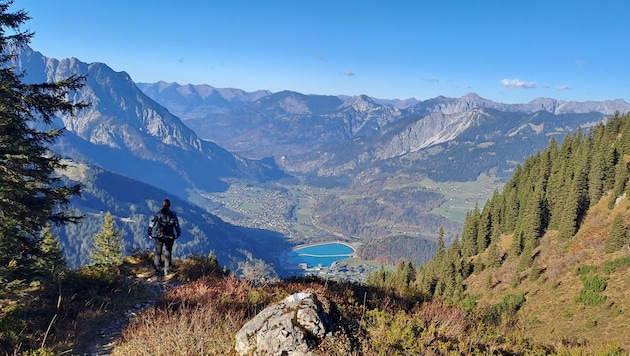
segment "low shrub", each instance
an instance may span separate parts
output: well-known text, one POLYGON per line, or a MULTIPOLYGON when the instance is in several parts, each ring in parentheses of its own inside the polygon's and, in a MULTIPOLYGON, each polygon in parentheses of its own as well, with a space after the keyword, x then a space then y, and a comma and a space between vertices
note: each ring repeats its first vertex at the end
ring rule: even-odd
POLYGON ((603 269, 604 273, 609 274, 613 273, 617 268, 624 266, 630 266, 630 256, 628 256, 624 257, 618 258, 612 261, 610 261, 604 264, 603 269))

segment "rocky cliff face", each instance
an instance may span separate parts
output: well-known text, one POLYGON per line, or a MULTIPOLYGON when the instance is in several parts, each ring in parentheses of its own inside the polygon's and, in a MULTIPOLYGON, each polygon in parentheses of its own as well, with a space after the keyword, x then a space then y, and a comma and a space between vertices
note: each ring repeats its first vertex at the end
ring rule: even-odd
POLYGON ((366 170, 375 169, 386 172, 422 172, 437 180, 473 180, 481 173, 510 171, 514 164, 548 145, 549 140, 554 136, 560 142, 566 133, 606 120, 602 113, 570 114, 554 114, 543 111, 532 113, 511 113, 488 108, 476 108, 467 111, 450 114, 435 111, 423 116, 408 116, 384 127, 377 133, 368 137, 360 137, 320 147, 303 154, 279 156, 278 161, 287 171, 312 177, 337 177, 349 182, 366 170))
POLYGON ((601 101, 589 101, 583 102, 565 101, 548 98, 538 98, 528 103, 520 104, 510 104, 498 103, 488 99, 483 98, 474 93, 470 93, 460 98, 448 98, 440 96, 436 98, 423 101, 409 108, 409 112, 422 115, 423 114, 434 112, 440 112, 444 114, 453 114, 462 113, 474 109, 483 108, 494 109, 505 112, 532 113, 540 111, 545 111, 554 114, 575 114, 597 112, 607 116, 613 115, 617 111, 624 113, 630 111, 630 105, 621 99, 601 101))
POLYGON ((202 140, 177 117, 143 93, 135 84, 127 73, 114 71, 103 63, 84 63, 74 58, 59 60, 48 58, 26 47, 19 52, 14 64, 17 70, 26 71, 25 81, 36 82, 59 80, 74 75, 85 75, 87 79, 83 89, 73 94, 70 99, 90 103, 90 107, 73 116, 66 115, 59 118, 59 124, 65 127, 69 137, 57 146, 61 153, 73 158, 89 159, 105 168, 157 186, 183 194, 190 189, 214 190, 223 189, 225 185, 220 178, 249 176, 262 179, 283 175, 274 166, 238 157, 213 143, 202 140), (81 141, 82 149, 77 152, 76 141, 81 141))
MULTIPOLYGON (((351 144, 342 142, 346 140, 358 140, 369 145, 365 140, 370 137, 378 137, 377 147, 369 147, 361 153, 364 161, 369 158, 386 159, 422 149, 454 139, 479 118, 481 109, 526 115, 542 111, 556 116, 563 115, 597 113, 601 119, 618 111, 622 113, 630 111, 630 105, 622 100, 612 100, 597 102, 569 102, 546 98, 540 98, 524 104, 510 104, 498 103, 471 93, 459 98, 438 97, 422 101, 411 99, 405 101, 376 99, 364 95, 352 97, 342 96, 337 97, 308 95, 286 91, 279 93, 264 95, 248 104, 220 113, 210 111, 185 122, 202 137, 219 142, 228 149, 253 158, 269 156, 283 157, 285 167, 298 171, 304 171, 299 165, 312 168, 329 159, 316 154, 322 148, 331 144, 349 152, 351 144), (379 140, 387 135, 396 135, 388 143, 379 140), (310 156, 308 163, 302 159, 310 156), (403 128, 398 121, 407 126, 403 128)), ((152 97, 159 102, 171 103, 171 98, 152 92, 152 97)), ((569 124, 567 130, 585 124, 579 120, 577 124, 569 124)), ((178 107, 184 106, 185 98, 180 97, 178 107)), ((337 152, 335 156, 348 156, 348 152, 343 153, 337 152)), ((550 121, 547 126, 554 126, 550 121)))
POLYGON ((246 92, 240 89, 226 88, 216 88, 209 85, 180 85, 176 83, 156 82, 158 83, 138 83, 136 84, 144 93, 153 98, 160 98, 160 103, 169 109, 170 112, 184 120, 198 118, 202 118, 209 114, 215 114, 224 113, 248 105, 261 98, 270 95, 271 92, 263 90, 252 92, 246 92))

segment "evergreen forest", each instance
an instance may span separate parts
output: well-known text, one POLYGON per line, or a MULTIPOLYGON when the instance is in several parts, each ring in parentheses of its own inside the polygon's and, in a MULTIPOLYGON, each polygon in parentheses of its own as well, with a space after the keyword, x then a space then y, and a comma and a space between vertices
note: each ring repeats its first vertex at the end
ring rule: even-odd
MULTIPOLYGON (((505 185, 501 194, 497 190, 482 209, 476 208, 467 214, 461 237, 457 237, 447 250, 440 241, 435 258, 420 272, 420 290, 425 293, 459 299, 463 298, 463 282, 471 273, 499 267, 507 260, 518 260, 514 281, 518 281, 518 273, 534 268, 540 268, 535 262, 541 239, 547 232, 553 232, 554 239, 567 244, 580 228, 591 207, 603 200, 612 215, 614 207, 628 196, 628 163, 630 159, 630 116, 615 114, 606 124, 600 123, 587 133, 580 131, 567 135, 560 145, 555 139, 551 139, 548 147, 532 156, 517 166, 513 175, 505 185)), ((608 252, 619 251, 630 244, 624 230, 612 241, 606 240, 604 249, 608 252)), ((618 225, 627 225, 619 220, 618 225)))

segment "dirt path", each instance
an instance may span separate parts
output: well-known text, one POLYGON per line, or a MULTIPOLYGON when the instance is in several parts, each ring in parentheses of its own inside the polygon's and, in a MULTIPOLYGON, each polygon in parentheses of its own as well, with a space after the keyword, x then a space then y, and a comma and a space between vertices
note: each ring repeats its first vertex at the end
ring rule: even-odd
POLYGON ((77 354, 73 353, 73 355, 95 356, 106 356, 111 354, 115 343, 121 335, 122 330, 127 326, 128 322, 142 310, 154 305, 157 299, 169 289, 175 286, 178 283, 174 281, 165 281, 154 278, 146 279, 142 278, 139 283, 143 283, 153 297, 143 301, 139 301, 130 309, 115 317, 115 320, 100 328, 94 328, 97 332, 89 342, 89 344, 79 348, 86 351, 81 351, 77 354))

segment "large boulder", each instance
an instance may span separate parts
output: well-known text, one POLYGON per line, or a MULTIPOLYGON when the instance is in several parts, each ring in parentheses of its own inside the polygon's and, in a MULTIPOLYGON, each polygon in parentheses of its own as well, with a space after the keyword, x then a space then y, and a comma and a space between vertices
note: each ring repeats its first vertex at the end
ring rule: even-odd
POLYGON ((243 326, 236 334, 235 348, 239 355, 284 355, 289 356, 310 355, 312 351, 326 335, 331 328, 329 316, 323 310, 322 305, 315 294, 308 292, 301 292, 289 296, 277 304, 268 307, 243 326))

